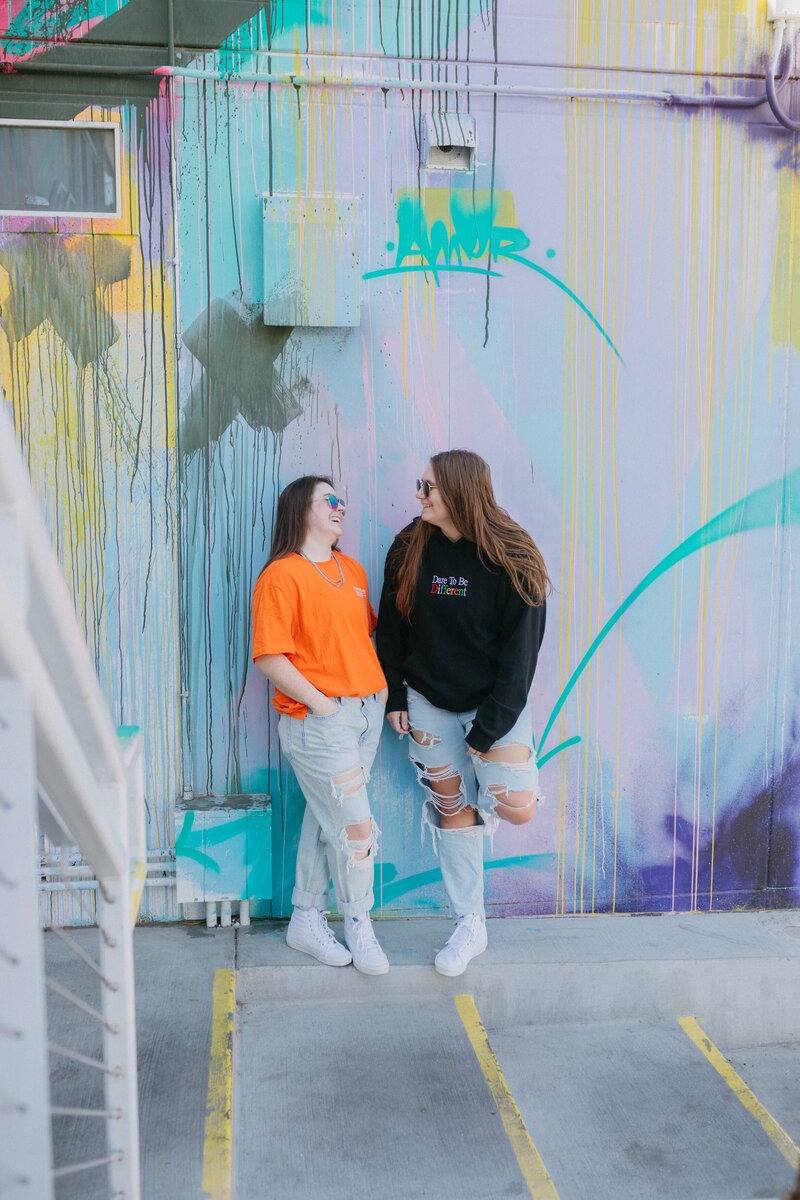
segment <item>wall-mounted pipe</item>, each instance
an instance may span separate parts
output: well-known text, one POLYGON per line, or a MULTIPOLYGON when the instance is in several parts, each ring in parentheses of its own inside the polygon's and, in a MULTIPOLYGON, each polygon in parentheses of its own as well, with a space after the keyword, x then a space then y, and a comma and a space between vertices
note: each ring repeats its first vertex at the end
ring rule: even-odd
POLYGON ((17 62, 6 60, 0 64, 0 82, 4 75, 27 74, 54 74, 74 76, 92 75, 120 79, 131 77, 152 77, 155 69, 149 66, 107 66, 100 64, 85 64, 81 65, 40 61, 34 59, 17 62))
POLYGON ((539 87, 524 85, 496 83, 464 83, 370 77, 321 76, 252 71, 238 72, 175 67, 159 67, 154 70, 154 75, 227 83, 265 83, 298 87, 326 86, 358 89, 480 94, 522 96, 546 99, 593 99, 626 102, 653 102, 684 107, 723 107, 736 108, 755 107, 767 101, 766 93, 744 97, 721 97, 707 94, 694 95, 664 91, 654 92, 619 89, 539 87))
POLYGON ((789 130, 796 132, 800 131, 800 121, 791 118, 783 109, 777 97, 782 89, 776 86, 776 75, 782 54, 789 56, 788 68, 783 75, 787 78, 793 65, 794 51, 797 35, 798 25, 796 21, 787 22, 783 19, 775 22, 773 37, 773 46, 766 72, 765 80, 767 97, 771 110, 780 124, 789 130))
MULTIPOLYGON (((40 893, 46 894, 76 891, 97 891, 98 881, 94 879, 86 880, 74 880, 67 882, 52 881, 40 882, 38 889, 40 893)), ((177 887, 175 875, 164 875, 163 877, 157 876, 152 877, 148 876, 143 883, 146 888, 171 887, 177 887)))
MULTIPOLYGON (((338 87, 385 91, 393 90, 435 93, 454 93, 521 96, 557 100, 590 100, 639 103, 654 103, 678 107, 743 109, 757 107, 770 99, 766 91, 753 96, 722 96, 711 94, 692 94, 667 91, 647 91, 622 89, 538 87, 507 83, 463 83, 428 80, 332 75, 307 75, 256 71, 240 72, 170 66, 150 67, 113 67, 94 64, 79 65, 26 61, 0 66, 0 81, 3 74, 53 74, 77 76, 190 79, 231 84, 243 83, 283 85, 296 87, 338 87)), ((790 76, 786 71, 775 90, 778 95, 790 76)))

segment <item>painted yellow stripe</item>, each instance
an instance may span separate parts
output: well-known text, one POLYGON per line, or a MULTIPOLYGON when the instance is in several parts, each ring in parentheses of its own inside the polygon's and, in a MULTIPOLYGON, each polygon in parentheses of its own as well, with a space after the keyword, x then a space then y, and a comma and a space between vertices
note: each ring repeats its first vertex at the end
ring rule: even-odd
POLYGON ((232 1186, 232 1109, 233 1083, 232 1060, 235 1001, 235 972, 231 969, 217 969, 214 974, 211 1046, 203 1159, 202 1188, 208 1200, 231 1200, 232 1186))
POLYGON ((790 1165, 796 1169, 800 1161, 800 1149, 761 1103, 757 1099, 751 1090, 701 1028, 694 1017, 679 1018, 679 1025, 725 1081, 746 1109, 758 1122, 790 1165))
POLYGON ((502 1121, 524 1179, 534 1200, 558 1200, 558 1194, 543 1162, 532 1140, 519 1110, 506 1082, 496 1057, 490 1046, 487 1035, 472 996, 465 994, 454 997, 455 1004, 502 1121))

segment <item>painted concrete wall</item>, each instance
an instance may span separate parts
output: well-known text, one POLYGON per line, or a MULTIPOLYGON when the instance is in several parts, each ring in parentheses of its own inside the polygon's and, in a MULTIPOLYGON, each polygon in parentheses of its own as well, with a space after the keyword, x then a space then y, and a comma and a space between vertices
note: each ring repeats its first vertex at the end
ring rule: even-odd
MULTIPOLYGON (((519 85, 724 95, 757 92, 769 41, 762 4, 537 4, 535 19, 524 1, 279 3, 201 6, 175 5, 178 63, 208 78, 80 77, 71 105, 90 99, 124 128, 126 195, 125 223, 5 220, 1 279, 3 383, 113 710, 147 729, 151 844, 170 844, 173 800, 185 784, 198 793, 273 795, 274 914, 286 912, 302 802, 278 750, 263 680, 249 665, 249 596, 268 551, 276 493, 297 474, 320 469, 347 483, 351 503, 342 547, 365 562, 376 600, 391 536, 416 512, 413 482, 433 450, 468 445, 489 459, 500 500, 535 536, 556 584, 532 699, 546 803, 530 825, 497 833, 487 876, 492 913, 638 911, 797 903, 800 886, 794 579, 800 476, 791 436, 799 343, 794 142, 767 111, 515 95, 519 85), (263 196, 357 198, 361 323, 356 329, 265 326, 263 196), (475 173, 420 170, 423 116, 442 111, 472 115, 478 136, 475 173), (349 87, 228 80, 229 72, 369 78, 349 87)), ((166 63, 164 14, 147 5, 110 4, 58 9, 60 26, 48 26, 42 6, 9 5, 4 57, 108 64, 119 40, 135 42, 128 59, 151 69, 166 63)), ((387 728, 373 775, 374 809, 384 832, 377 895, 385 910, 427 913, 443 904, 435 857, 419 840, 419 799, 404 750, 387 728)), ((47 116, 64 109, 62 78, 22 72, 0 78, 0 115, 16 115, 32 93, 47 116)), ((309 244, 301 287, 324 307, 335 293, 331 269, 309 244)))

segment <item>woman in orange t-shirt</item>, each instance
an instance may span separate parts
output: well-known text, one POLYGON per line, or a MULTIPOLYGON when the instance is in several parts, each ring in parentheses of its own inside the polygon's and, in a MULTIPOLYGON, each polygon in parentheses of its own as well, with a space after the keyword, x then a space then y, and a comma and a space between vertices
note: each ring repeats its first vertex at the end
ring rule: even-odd
POLYGON ((360 563, 335 550, 346 508, 326 476, 304 476, 287 486, 279 497, 271 555, 255 586, 253 600, 253 660, 275 687, 273 706, 279 714, 278 732, 282 752, 291 764, 306 800, 297 858, 292 916, 285 935, 288 944, 330 966, 354 965, 368 975, 388 972, 388 961, 378 942, 369 916, 373 903, 374 856, 379 832, 370 811, 366 785, 381 733, 387 692, 385 680, 371 638, 377 620, 369 602, 366 573, 360 563), (328 927, 324 913, 331 878, 339 909, 344 917, 345 949, 328 927))

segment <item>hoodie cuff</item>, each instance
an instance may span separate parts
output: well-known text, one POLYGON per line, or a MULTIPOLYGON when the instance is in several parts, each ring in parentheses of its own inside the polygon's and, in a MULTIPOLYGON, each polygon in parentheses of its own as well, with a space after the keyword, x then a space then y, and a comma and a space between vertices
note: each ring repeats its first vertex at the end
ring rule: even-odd
POLYGON ((468 745, 481 754, 486 753, 491 747, 495 740, 480 727, 475 721, 465 739, 468 745))
POLYGON ((408 706, 407 689, 404 685, 391 688, 388 695, 386 706, 386 713, 398 711, 407 711, 408 706))

